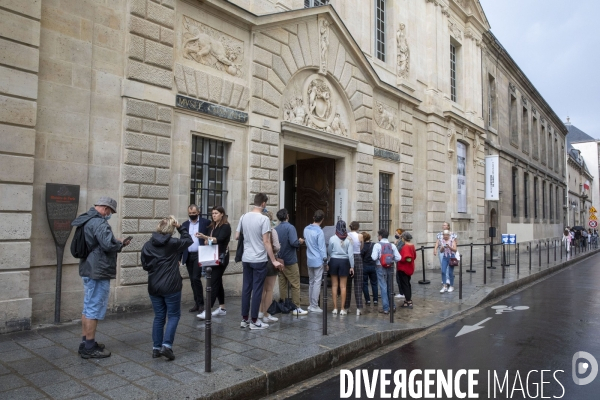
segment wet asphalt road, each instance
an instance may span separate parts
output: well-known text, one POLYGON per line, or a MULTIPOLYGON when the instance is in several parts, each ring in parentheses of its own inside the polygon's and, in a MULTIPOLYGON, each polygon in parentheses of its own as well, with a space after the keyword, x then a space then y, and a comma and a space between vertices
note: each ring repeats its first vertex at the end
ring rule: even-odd
MULTIPOLYGON (((600 400, 600 374, 588 385, 575 385, 572 375, 572 358, 577 351, 589 352, 600 362, 600 255, 596 255, 569 268, 552 277, 496 303, 493 307, 508 306, 498 309, 488 307, 438 331, 392 351, 359 367, 372 376, 374 370, 391 369, 393 374, 387 378, 392 381, 386 393, 394 394, 393 373, 397 370, 407 370, 407 376, 414 369, 430 369, 453 370, 455 374, 460 369, 478 369, 477 384, 474 391, 482 399, 518 399, 541 398, 541 370, 548 370, 543 376, 543 398, 560 398, 572 400, 600 400), (502 392, 497 385, 494 396, 494 370, 502 383, 507 370, 509 382, 502 392), (456 336, 465 325, 472 326, 485 320, 483 327, 460 336, 456 336), (488 370, 492 376, 488 383, 488 370), (505 311, 511 306, 514 311, 505 311)), ((340 374, 335 377, 289 398, 296 399, 340 399, 340 374)), ((382 398, 378 379, 374 397, 367 397, 363 384, 359 398, 382 398)), ((435 397, 437 388, 434 374, 433 398, 459 398, 456 392, 450 397, 435 397)), ((577 376, 581 378, 590 377, 592 367, 589 362, 587 370, 577 376)), ((461 391, 467 391, 466 377, 460 380, 461 391)), ((403 397, 401 391, 399 398, 425 398, 407 394, 403 397)), ((579 359, 577 366, 584 365, 585 360, 579 359)), ((355 390, 349 398, 357 398, 355 390)))

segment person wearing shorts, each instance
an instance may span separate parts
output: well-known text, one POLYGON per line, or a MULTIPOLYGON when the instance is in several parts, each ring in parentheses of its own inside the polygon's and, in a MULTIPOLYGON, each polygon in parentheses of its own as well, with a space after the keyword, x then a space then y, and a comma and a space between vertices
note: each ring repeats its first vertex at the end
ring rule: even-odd
POLYGON ((347 311, 343 308, 346 297, 346 285, 348 276, 354 275, 354 259, 353 248, 349 239, 345 221, 339 220, 336 225, 336 231, 335 236, 331 237, 329 241, 328 251, 329 261, 329 272, 331 276, 332 286, 332 294, 334 306, 333 314, 338 315, 337 302, 337 298, 338 284, 341 290, 341 294, 340 299, 342 308, 339 315, 346 315, 347 311))

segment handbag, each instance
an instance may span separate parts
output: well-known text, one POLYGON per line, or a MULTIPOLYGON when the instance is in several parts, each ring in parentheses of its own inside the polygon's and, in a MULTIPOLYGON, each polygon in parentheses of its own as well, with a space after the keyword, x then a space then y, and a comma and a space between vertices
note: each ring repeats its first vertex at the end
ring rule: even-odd
POLYGON ((235 262, 238 263, 242 261, 242 259, 244 248, 244 242, 243 227, 242 223, 243 219, 243 215, 240 221, 240 229, 237 246, 236 251, 235 262))
POLYGON ((288 314, 297 308, 298 308, 292 301, 289 297, 284 300, 278 300, 280 301, 273 300, 273 301, 267 312, 272 315, 279 313, 288 314))
POLYGON ((218 245, 205 245, 203 246, 198 246, 198 265, 201 267, 220 265, 220 259, 218 251, 218 245))
POLYGON ((459 259, 458 259, 455 257, 451 257, 449 261, 449 266, 454 267, 459 266, 459 259))

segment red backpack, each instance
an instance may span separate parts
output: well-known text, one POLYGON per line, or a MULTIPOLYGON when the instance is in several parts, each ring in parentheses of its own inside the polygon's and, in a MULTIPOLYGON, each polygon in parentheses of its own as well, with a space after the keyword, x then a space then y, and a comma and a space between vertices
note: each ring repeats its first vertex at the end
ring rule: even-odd
POLYGON ((389 243, 381 243, 381 246, 380 263, 383 268, 389 268, 393 266, 394 264, 394 255, 392 247, 393 246, 389 243))

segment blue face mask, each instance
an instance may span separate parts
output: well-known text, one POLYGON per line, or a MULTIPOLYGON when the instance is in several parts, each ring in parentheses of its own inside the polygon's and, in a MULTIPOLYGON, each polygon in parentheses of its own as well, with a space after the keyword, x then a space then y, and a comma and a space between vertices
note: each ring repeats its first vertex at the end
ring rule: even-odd
POLYGON ((104 219, 107 221, 111 218, 112 214, 108 214, 110 215, 104 216, 104 219))
POLYGON ((264 208, 263 208, 262 212, 265 213, 269 212, 268 211, 266 207, 264 208))

